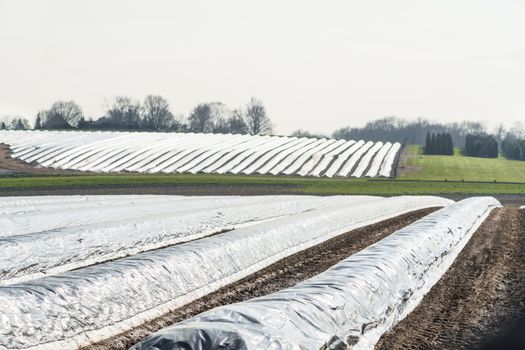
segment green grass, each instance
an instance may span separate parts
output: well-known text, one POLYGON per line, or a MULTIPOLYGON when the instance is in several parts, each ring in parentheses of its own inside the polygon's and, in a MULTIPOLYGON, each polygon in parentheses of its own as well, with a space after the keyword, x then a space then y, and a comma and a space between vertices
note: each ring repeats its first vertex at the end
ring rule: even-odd
POLYGON ((502 159, 486 159, 462 156, 457 149, 455 156, 430 156, 421 154, 421 146, 407 146, 407 165, 414 170, 396 180, 339 178, 332 179, 291 176, 249 176, 245 175, 187 174, 101 174, 55 175, 20 174, 0 177, 0 190, 40 188, 71 187, 81 188, 88 187, 123 186, 200 186, 244 187, 246 186, 263 187, 283 193, 344 195, 344 194, 397 195, 434 194, 438 195, 455 194, 475 195, 510 194, 525 194, 525 162, 502 159))
POLYGON ((237 186, 274 186, 285 193, 310 194, 328 194, 332 195, 341 194, 398 195, 431 194, 471 194, 475 195, 488 194, 525 194, 525 185, 517 184, 456 182, 384 180, 358 179, 331 179, 284 176, 211 175, 207 174, 190 175, 186 174, 168 174, 164 175, 142 174, 92 174, 88 175, 68 175, 48 176, 20 175, 0 178, 0 189, 12 189, 58 187, 137 186, 194 186, 198 185, 237 186))
POLYGON ((400 176, 400 179, 409 180, 450 180, 481 181, 514 182, 520 182, 525 183, 525 161, 508 160, 502 157, 493 159, 480 158, 464 156, 460 154, 459 149, 455 148, 455 154, 451 156, 422 155, 421 146, 411 145, 407 147, 408 156, 407 165, 416 169, 408 174, 400 176))

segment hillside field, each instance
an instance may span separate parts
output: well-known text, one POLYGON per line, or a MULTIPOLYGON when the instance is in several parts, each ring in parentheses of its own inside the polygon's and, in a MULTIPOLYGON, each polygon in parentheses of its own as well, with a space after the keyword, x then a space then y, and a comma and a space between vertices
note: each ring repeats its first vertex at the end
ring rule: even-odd
POLYGON ((404 180, 431 180, 444 181, 445 179, 449 181, 473 181, 520 182, 525 183, 525 161, 508 160, 502 157, 491 159, 463 156, 457 147, 453 156, 426 155, 422 154, 422 147, 418 145, 409 145, 406 149, 398 170, 399 179, 404 180))
POLYGON ((525 162, 507 160, 503 158, 487 159, 462 156, 457 148, 455 156, 435 156, 423 155, 420 146, 408 145, 400 161, 397 180, 345 177, 323 178, 311 176, 289 176, 226 174, 160 174, 126 173, 66 172, 49 172, 53 169, 34 168, 21 162, 14 161, 8 157, 0 165, 6 168, 5 172, 0 172, 0 195, 5 196, 15 195, 70 194, 183 194, 190 195, 223 194, 241 195, 256 194, 295 194, 340 195, 360 194, 388 196, 401 195, 525 195, 525 162), (25 165, 19 169, 15 165, 25 165), (44 169, 48 172, 36 172, 44 169), (16 170, 10 172, 10 167, 16 170))

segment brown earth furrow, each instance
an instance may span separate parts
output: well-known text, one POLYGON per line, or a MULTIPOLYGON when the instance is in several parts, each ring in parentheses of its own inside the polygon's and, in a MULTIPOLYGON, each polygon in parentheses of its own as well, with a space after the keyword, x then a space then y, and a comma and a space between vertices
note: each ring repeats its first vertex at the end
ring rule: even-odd
POLYGON ((451 267, 425 297, 418 307, 395 327, 381 338, 375 349, 469 349, 478 348, 495 338, 503 335, 518 324, 525 316, 525 239, 525 211, 510 207, 495 209, 474 235, 451 267))
POLYGON ((127 349, 146 336, 158 330, 215 307, 242 301, 290 287, 322 272, 354 253, 372 244, 430 213, 438 208, 429 208, 412 212, 368 226, 351 231, 311 248, 293 255, 239 281, 208 295, 172 312, 125 333, 115 337, 91 346, 87 349, 127 349))

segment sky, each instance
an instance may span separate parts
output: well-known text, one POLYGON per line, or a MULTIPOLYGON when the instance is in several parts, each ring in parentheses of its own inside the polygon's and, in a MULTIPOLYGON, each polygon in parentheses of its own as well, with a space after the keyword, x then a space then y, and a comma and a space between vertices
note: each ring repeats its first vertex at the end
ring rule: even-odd
POLYGON ((360 126, 370 120, 393 115, 408 118, 424 117, 439 121, 480 120, 492 125, 525 119, 525 1, 515 0, 370 1, 242 0, 200 1, 120 0, 0 0, 0 116, 24 116, 33 121, 37 111, 49 108, 55 100, 76 100, 87 116, 97 117, 103 115, 105 102, 118 94, 142 100, 147 94, 159 94, 168 99, 174 114, 187 115, 198 103, 220 101, 232 108, 242 107, 253 96, 263 101, 278 133, 284 134, 300 128, 327 134, 342 126, 360 126))

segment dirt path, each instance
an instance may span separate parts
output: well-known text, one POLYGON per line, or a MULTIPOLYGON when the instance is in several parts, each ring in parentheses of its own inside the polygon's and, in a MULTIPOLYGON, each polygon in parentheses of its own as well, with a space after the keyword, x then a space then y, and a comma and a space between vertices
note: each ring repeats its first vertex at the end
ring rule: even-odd
POLYGON ((415 156, 413 155, 415 154, 410 153, 407 146, 404 146, 399 156, 398 167, 397 165, 396 174, 397 179, 401 176, 410 174, 418 171, 422 168, 410 165, 409 166, 410 159, 415 156))
POLYGON ((517 324, 525 315, 525 211, 521 211, 516 208, 506 207, 495 210, 474 235, 448 271, 424 298, 421 304, 391 331, 382 337, 375 349, 468 349, 477 348, 491 339, 502 335, 517 324))
POLYGON ((223 305, 241 301, 268 294, 294 285, 326 270, 345 258, 379 240, 401 228, 436 210, 436 207, 412 212, 362 228, 354 230, 311 248, 284 259, 250 276, 159 318, 121 335, 89 347, 89 349, 127 349, 149 334, 167 326, 181 321, 209 309, 223 305))

